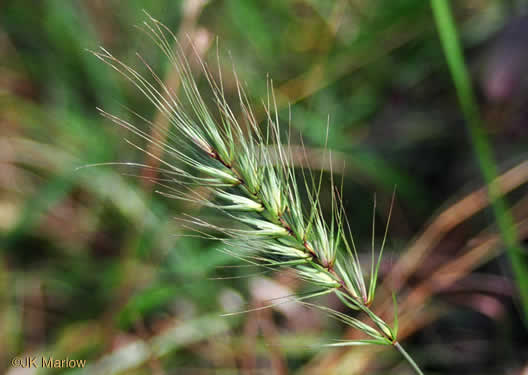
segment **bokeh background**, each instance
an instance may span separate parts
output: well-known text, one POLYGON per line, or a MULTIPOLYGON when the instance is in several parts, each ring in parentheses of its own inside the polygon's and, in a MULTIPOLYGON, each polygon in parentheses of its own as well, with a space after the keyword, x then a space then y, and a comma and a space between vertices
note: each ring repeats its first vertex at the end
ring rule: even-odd
MULTIPOLYGON (((382 315, 393 290, 398 294, 402 342, 428 374, 528 374, 528 334, 518 290, 528 286, 515 280, 505 246, 488 201, 479 162, 459 104, 428 1, 418 0, 286 0, 196 0, 116 1, 9 0, 0 2, 0 369, 12 375, 43 373, 137 374, 410 374, 412 370, 393 349, 376 347, 331 349, 320 346, 335 339, 352 338, 357 334, 314 310, 291 304, 226 318, 221 313, 260 306, 270 299, 304 289, 291 272, 258 273, 232 267, 241 263, 217 250, 220 244, 187 236, 175 218, 185 213, 200 214, 200 207, 186 205, 155 194, 155 186, 117 166, 77 169, 88 164, 118 161, 146 162, 146 156, 126 143, 127 133, 99 115, 96 106, 127 118, 127 107, 157 122, 155 109, 135 88, 87 51, 103 46, 124 61, 146 72, 136 55, 138 51, 173 88, 179 79, 149 38, 135 27, 145 20, 144 9, 163 22, 185 42, 191 40, 204 60, 214 64, 218 60, 228 98, 236 97, 233 65, 262 119, 260 102, 267 95, 266 76, 273 79, 280 117, 286 125, 291 112, 291 131, 303 136, 309 158, 321 161, 329 122, 328 148, 333 151, 336 175, 344 175, 344 201, 357 243, 369 260, 373 200, 377 193, 376 227, 383 228, 395 185, 396 199, 381 274, 383 281, 375 307, 382 315), (86 370, 12 370, 9 362, 15 355, 42 355, 87 359, 86 370)), ((528 94, 528 18, 523 18, 527 1, 475 0, 451 3, 480 112, 483 139, 491 145, 500 186, 519 237, 521 256, 525 257, 528 232, 528 94)), ((342 310, 339 301, 328 298, 323 302, 342 310)), ((199 68, 194 65, 197 81, 204 82, 199 68)), ((384 230, 378 229, 375 236, 379 246, 384 230)))

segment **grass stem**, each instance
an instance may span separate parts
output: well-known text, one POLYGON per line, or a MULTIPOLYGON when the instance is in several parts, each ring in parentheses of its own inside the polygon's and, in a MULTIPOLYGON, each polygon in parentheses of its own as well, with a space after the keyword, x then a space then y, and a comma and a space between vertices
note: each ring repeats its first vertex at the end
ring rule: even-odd
POLYGON ((424 375, 424 374, 413 359, 412 358, 404 349, 399 343, 400 342, 395 342, 393 345, 403 356, 406 359, 416 372, 416 373, 420 375, 424 375))

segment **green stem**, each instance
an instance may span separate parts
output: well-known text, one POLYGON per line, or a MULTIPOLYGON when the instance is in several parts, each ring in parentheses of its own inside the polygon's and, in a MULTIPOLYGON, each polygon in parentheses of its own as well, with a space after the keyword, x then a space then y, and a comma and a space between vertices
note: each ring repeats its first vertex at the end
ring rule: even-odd
POLYGON ((514 220, 507 205, 502 198, 500 188, 497 182, 497 170, 491 146, 481 126, 482 122, 470 79, 459 42, 455 23, 447 0, 431 0, 432 9, 440 39, 451 75, 455 86, 459 102, 464 115, 473 149, 486 184, 488 188, 488 195, 497 223, 500 232, 512 265, 514 275, 516 279, 524 314, 525 324, 528 324, 528 264, 521 248, 514 220))
POLYGON ((418 366, 414 361, 412 358, 397 341, 393 343, 393 345, 402 355, 409 363, 413 368, 416 372, 416 373, 420 375, 424 375, 420 368, 418 366))

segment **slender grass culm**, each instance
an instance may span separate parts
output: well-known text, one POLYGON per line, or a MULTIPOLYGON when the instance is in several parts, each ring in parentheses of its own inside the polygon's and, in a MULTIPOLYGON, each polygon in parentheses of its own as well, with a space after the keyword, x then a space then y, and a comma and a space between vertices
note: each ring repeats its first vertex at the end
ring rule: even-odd
MULTIPOLYGON (((194 202, 219 210, 234 222, 231 227, 222 227, 199 218, 187 217, 184 222, 209 238, 217 238, 213 233, 223 233, 218 239, 225 242, 225 251, 249 263, 270 269, 287 267, 295 270, 300 277, 316 287, 316 291, 293 299, 323 311, 346 324, 363 332, 367 339, 337 342, 328 346, 347 346, 373 344, 394 346, 419 374, 423 374, 414 361, 397 341, 398 327, 397 312, 392 327, 371 311, 370 306, 375 296, 378 272, 385 240, 377 257, 372 253, 372 262, 368 275, 364 275, 341 202, 342 189, 336 188, 332 179, 332 212, 328 221, 324 219, 319 198, 322 176, 317 177, 301 168, 295 171, 289 137, 285 146, 281 140, 277 111, 272 87, 265 106, 267 116, 265 132, 261 131, 244 91, 235 79, 241 113, 238 117, 227 103, 221 77, 215 80, 206 64, 199 59, 203 72, 210 86, 216 113, 211 111, 201 96, 187 60, 173 33, 157 20, 147 15, 148 19, 141 27, 161 49, 179 75, 182 95, 178 96, 169 89, 149 65, 138 55, 149 72, 150 78, 146 78, 102 48, 93 54, 126 77, 148 99, 170 124, 163 141, 150 136, 147 132, 127 121, 101 110, 102 115, 148 142, 150 149, 144 151, 159 162, 159 167, 136 164, 127 164, 141 168, 155 168, 159 176, 155 182, 164 190, 159 192, 169 197, 194 202), (305 302, 309 298, 334 293, 349 309, 365 313, 372 324, 322 305, 305 302), (161 153, 153 154, 151 148, 157 148, 161 153)), ((134 112, 138 120, 153 128, 157 125, 134 112)))

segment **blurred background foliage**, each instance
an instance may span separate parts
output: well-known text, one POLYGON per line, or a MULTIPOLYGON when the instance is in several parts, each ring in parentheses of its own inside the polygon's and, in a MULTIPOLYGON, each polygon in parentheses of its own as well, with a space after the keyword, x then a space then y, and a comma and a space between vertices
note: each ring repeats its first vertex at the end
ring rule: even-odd
MULTIPOLYGON (((218 62, 228 98, 235 104, 234 66, 261 120, 264 114, 260 104, 267 94, 266 75, 273 79, 280 117, 286 126, 291 115, 292 137, 299 143, 301 133, 310 159, 315 168, 330 169, 323 161, 325 142, 333 153, 334 173, 344 176, 346 209, 361 249, 370 247, 373 194, 378 193, 377 227, 385 223, 393 187, 398 187, 388 245, 382 268, 383 289, 374 307, 381 315, 391 302, 390 290, 397 292, 400 304, 402 339, 426 373, 525 374, 528 370, 528 337, 517 290, 528 286, 515 284, 488 202, 483 182, 437 34, 429 3, 422 0, 287 0, 198 0, 114 1, 8 0, 0 3, 0 366, 10 374, 31 373, 8 368, 12 356, 44 354, 88 360, 85 370, 40 370, 36 373, 145 374, 301 374, 410 373, 411 369, 391 350, 376 347, 326 350, 318 345, 356 335, 317 312, 289 304, 232 317, 220 317, 221 313, 261 306, 269 300, 304 288, 291 273, 258 274, 243 268, 229 268, 240 263, 219 251, 217 243, 185 235, 177 218, 184 213, 196 214, 201 209, 159 196, 142 173, 117 167, 78 168, 89 164, 116 161, 149 162, 144 154, 125 143, 129 135, 97 114, 96 106, 129 119, 128 108, 158 122, 154 109, 134 87, 88 52, 102 46, 143 73, 147 71, 135 54, 137 50, 176 89, 179 79, 151 40, 134 26, 143 22, 143 8, 177 34, 191 56, 188 39, 213 67, 218 62)), ((494 151, 500 176, 498 182, 511 209, 525 253, 528 230, 527 98, 528 26, 525 1, 475 0, 451 3, 482 115, 484 132, 494 151)), ((198 66, 192 65, 205 97, 209 93, 198 66)), ((341 309, 337 299, 324 302, 341 309)))

